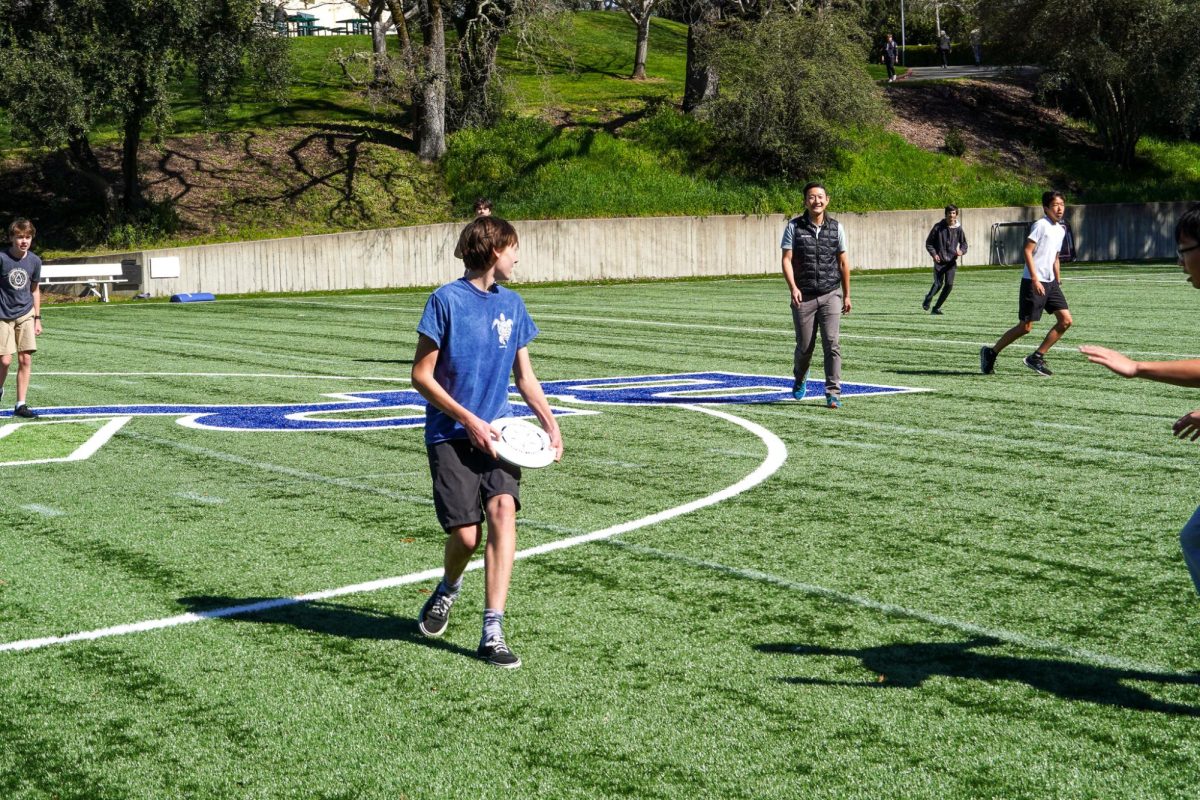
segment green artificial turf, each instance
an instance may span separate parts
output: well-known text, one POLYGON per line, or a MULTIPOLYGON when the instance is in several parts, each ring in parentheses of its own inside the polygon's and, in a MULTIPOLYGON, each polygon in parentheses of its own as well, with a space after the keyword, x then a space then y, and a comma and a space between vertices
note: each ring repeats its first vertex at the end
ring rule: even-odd
MULTIPOLYGON (((1200 404, 1196 391, 1117 378, 1072 350, 1086 341, 1117 347, 1142 359, 1200 354, 1191 325, 1200 298, 1173 266, 1095 265, 1064 270, 1075 325, 1047 358, 1056 375, 1042 379, 1019 363, 1048 325, 1002 354, 992 377, 978 374, 978 350, 1015 322, 1017 272, 962 270, 942 318, 919 311, 929 276, 920 272, 855 275, 853 312, 843 322, 844 380, 928 389, 916 394, 848 398, 839 412, 812 401, 712 407, 768 430, 765 440, 735 423, 682 407, 614 406, 563 419, 564 462, 524 476, 519 548, 554 542, 677 507, 737 483, 765 462, 772 435, 788 448, 783 466, 754 488, 705 508, 602 540, 517 561, 505 628, 525 666, 512 673, 475 660, 482 603, 482 573, 471 571, 444 640, 423 640, 413 622, 433 580, 153 630, 0 654, 0 795, 9 798, 883 798, 1193 798, 1198 790, 1196 601, 1176 539, 1196 503, 1196 445, 1171 439, 1171 421, 1200 404)), ((441 551, 420 430, 253 433, 183 427, 171 416, 137 416, 87 461, 5 467, 0 503, 0 645, 337 588, 437 568, 441 551)), ((327 394, 406 388, 423 293, 220 299, 215 303, 44 306, 47 334, 35 359, 31 405, 317 403, 327 394)), ((716 370, 787 377, 793 341, 784 283, 774 276, 739 280, 517 287, 542 331, 530 351, 542 381, 716 370)))

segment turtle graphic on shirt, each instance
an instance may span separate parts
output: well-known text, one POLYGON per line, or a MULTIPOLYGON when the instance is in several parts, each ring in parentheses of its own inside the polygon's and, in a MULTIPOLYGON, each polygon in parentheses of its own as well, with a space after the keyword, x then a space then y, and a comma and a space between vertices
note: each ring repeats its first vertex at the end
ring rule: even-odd
POLYGON ((506 318, 502 311, 497 319, 493 319, 492 328, 497 330, 499 342, 501 348, 506 348, 513 329, 514 320, 506 318))

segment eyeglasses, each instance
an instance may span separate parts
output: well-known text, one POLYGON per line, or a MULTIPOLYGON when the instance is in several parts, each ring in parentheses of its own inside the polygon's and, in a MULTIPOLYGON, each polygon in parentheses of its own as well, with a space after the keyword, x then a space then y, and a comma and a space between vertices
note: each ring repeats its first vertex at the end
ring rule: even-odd
POLYGON ((1200 249, 1200 243, 1183 248, 1178 248, 1177 251, 1178 257, 1182 260, 1183 256, 1187 253, 1195 250, 1200 249))

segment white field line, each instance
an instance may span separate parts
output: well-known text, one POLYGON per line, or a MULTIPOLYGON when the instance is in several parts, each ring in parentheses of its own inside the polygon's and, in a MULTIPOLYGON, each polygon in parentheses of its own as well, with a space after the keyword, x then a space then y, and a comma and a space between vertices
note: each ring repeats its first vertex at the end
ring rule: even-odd
POLYGON ((374 381, 411 383, 410 377, 402 377, 325 375, 286 373, 243 373, 231 372, 227 373, 211 372, 109 372, 87 371, 49 371, 39 373, 45 376, 76 377, 186 377, 209 378, 256 378, 310 380, 319 379, 345 381, 374 381))
POLYGON ((39 504, 28 504, 20 506, 23 509, 49 518, 61 516, 66 512, 51 507, 39 504))
MULTIPOLYGON (((442 568, 438 567, 415 573, 285 598, 275 598, 250 604, 220 608, 64 635, 23 640, 0 644, 0 651, 26 651, 59 644, 84 641, 155 630, 212 619, 259 612, 287 606, 391 588, 441 578, 442 568)), ((513 558, 523 559, 596 541, 604 540, 716 504, 749 490, 766 480, 782 466, 788 456, 786 446, 775 434, 760 425, 716 409, 688 405, 679 407, 707 414, 731 422, 758 436, 767 445, 768 455, 755 470, 738 482, 705 497, 632 521, 518 551, 513 558)), ((466 570, 477 570, 483 568, 483 558, 470 561, 466 570)))
POLYGON ((228 501, 224 498, 208 495, 193 491, 177 492, 176 497, 205 505, 221 505, 228 501))
POLYGON ((432 506, 434 502, 428 497, 406 494, 364 484, 348 478, 338 478, 253 459, 212 449, 139 433, 127 432, 126 437, 241 466, 300 480, 334 486, 377 495, 394 500, 432 506))
POLYGON ((1179 671, 1152 664, 1135 661, 1062 644, 1055 641, 998 628, 992 628, 917 609, 879 601, 813 584, 796 581, 756 570, 739 568, 622 541, 614 541, 607 543, 639 554, 716 572, 738 578, 767 584, 844 604, 881 612, 887 615, 909 618, 976 636, 983 636, 1028 649, 1068 656, 1079 661, 1112 669, 1172 675, 1195 675, 1192 671, 1179 671))
MULTIPOLYGON (((805 421, 830 422, 841 428, 856 428, 885 431, 908 437, 930 437, 1010 446, 1021 443, 1027 443, 1036 447, 1045 446, 1044 437, 1021 437, 1011 434, 992 434, 957 431, 944 428, 921 428, 863 420, 831 415, 823 415, 821 419, 816 417, 805 421)), ((1086 446, 1073 446, 1057 441, 1054 446, 1058 452, 1105 458, 1119 457, 1161 464, 1181 470, 1193 470, 1195 463, 1195 455, 1181 451, 1177 454, 1149 454, 1136 451, 1086 446)), ((756 410, 757 414, 795 418, 792 413, 763 408, 756 410)), ((908 442, 898 442, 897 447, 908 447, 908 442)), ((1105 433, 1101 429, 1093 428, 1099 434, 1105 433)))
MULTIPOLYGON (((131 415, 110 418, 82 445, 66 457, 0 462, 0 467, 81 461, 89 458, 105 444, 127 423, 131 420, 131 415)), ((67 420, 50 420, 33 423, 18 423, 6 426, 0 430, 0 438, 19 427, 30 425, 70 424, 98 420, 78 418, 67 420)))

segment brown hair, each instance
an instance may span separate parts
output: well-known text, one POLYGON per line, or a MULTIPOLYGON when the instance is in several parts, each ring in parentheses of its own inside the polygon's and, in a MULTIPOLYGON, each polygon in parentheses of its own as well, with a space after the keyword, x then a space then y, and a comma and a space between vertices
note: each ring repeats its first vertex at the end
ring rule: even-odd
POLYGON ((18 234, 27 234, 31 236, 36 235, 36 229, 32 222, 26 218, 18 217, 13 220, 8 227, 8 235, 10 239, 18 234))
POLYGON ((494 251, 501 251, 518 242, 517 230, 507 221, 495 216, 480 216, 465 227, 460 237, 462 245, 461 257, 467 269, 475 271, 484 271, 495 262, 494 251))

